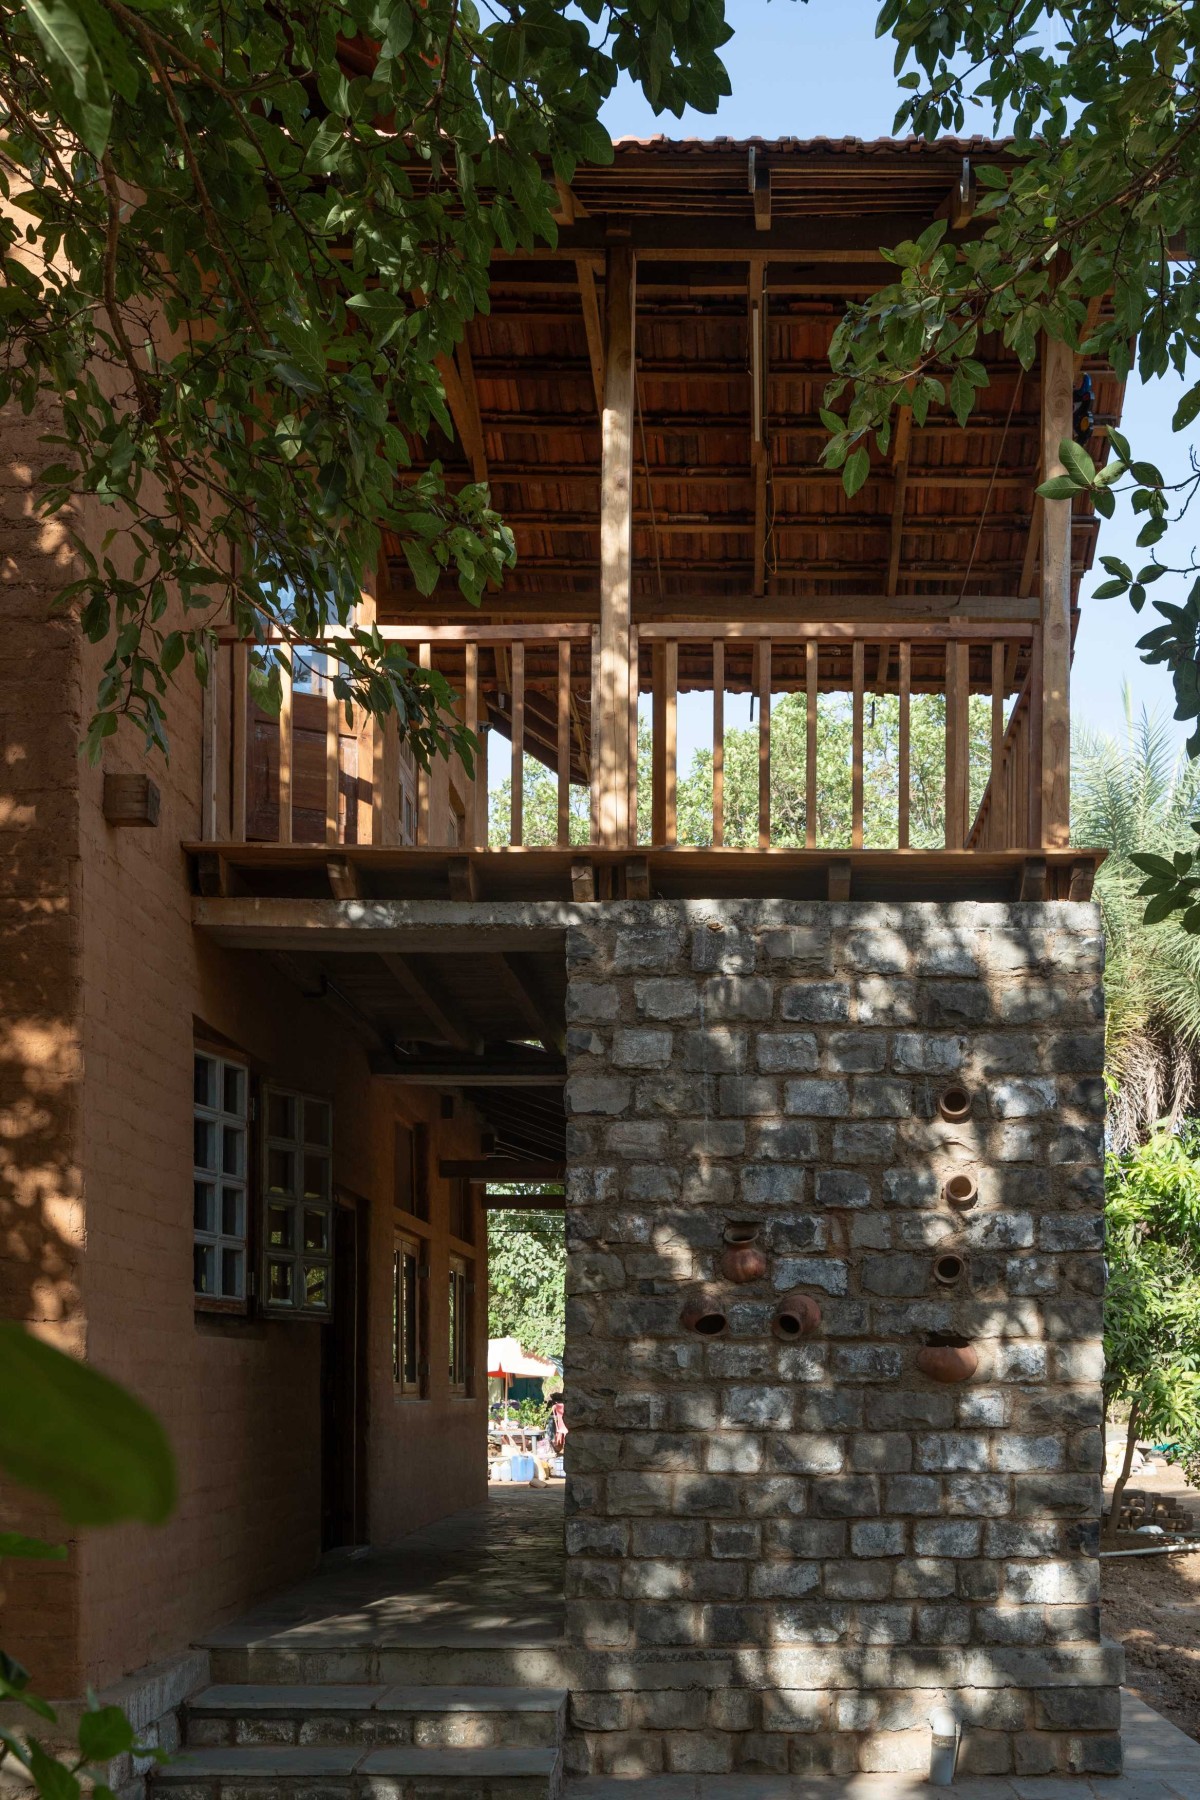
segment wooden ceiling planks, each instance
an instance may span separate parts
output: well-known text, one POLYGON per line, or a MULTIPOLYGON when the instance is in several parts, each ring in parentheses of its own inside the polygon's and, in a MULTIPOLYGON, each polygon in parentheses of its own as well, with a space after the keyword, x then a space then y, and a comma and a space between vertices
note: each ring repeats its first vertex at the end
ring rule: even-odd
MULTIPOLYGON (((967 582, 972 596, 1008 596, 1021 592, 1040 450, 1037 371, 1014 393, 1020 367, 996 339, 983 339, 978 352, 991 377, 981 408, 962 429, 945 407, 912 432, 905 465, 873 450, 870 477, 852 500, 819 461, 826 437, 817 415, 827 377, 829 341, 848 300, 892 274, 874 250, 901 221, 921 230, 961 187, 964 157, 976 164, 1003 159, 1004 146, 977 139, 938 142, 657 140, 621 142, 610 166, 581 168, 571 187, 576 218, 561 227, 559 251, 497 260, 490 310, 470 327, 470 360, 481 441, 470 447, 475 465, 486 461, 494 499, 514 530, 519 563, 485 609, 500 617, 598 616, 600 449, 596 326, 604 324, 603 244, 626 233, 650 248, 639 258, 637 350, 640 425, 634 440, 633 617, 698 616, 726 602, 731 618, 805 599, 835 604, 839 593, 954 605, 967 582), (762 503, 752 444, 747 272, 752 254, 765 291, 765 424, 771 526, 758 565, 763 600, 756 602, 756 510, 762 503), (770 177, 770 227, 763 230, 748 177, 751 151, 770 177)), ((451 620, 478 617, 450 588, 426 601, 413 592, 398 544, 385 544, 388 579, 380 616, 451 620)), ((1102 461, 1104 423, 1119 418, 1123 386, 1111 371, 1090 361, 1098 426, 1089 448, 1102 461)), ((413 451, 416 469, 439 457, 453 486, 471 478, 463 446, 434 436, 413 451)), ((1072 596, 1091 560, 1096 523, 1077 505, 1072 542, 1072 596)))

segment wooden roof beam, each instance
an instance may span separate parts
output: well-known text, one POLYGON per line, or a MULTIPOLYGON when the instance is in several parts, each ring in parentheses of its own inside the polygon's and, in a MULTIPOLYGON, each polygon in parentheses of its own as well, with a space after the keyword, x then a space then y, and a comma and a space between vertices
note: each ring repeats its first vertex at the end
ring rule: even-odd
POLYGON ((586 258, 580 258, 575 264, 583 316, 589 363, 598 416, 603 414, 605 383, 605 365, 604 334, 598 299, 594 266, 586 258))
POLYGON ((486 483, 489 479, 482 419, 468 344, 464 334, 454 357, 440 356, 435 361, 442 381, 455 430, 471 468, 474 482, 486 483))
POLYGON ((454 1048, 476 1055, 481 1047, 481 1041, 470 1036, 452 1017, 448 1008, 413 959, 400 953, 384 951, 379 954, 379 960, 407 998, 424 1017, 432 1031, 432 1041, 446 1043, 454 1048))
POLYGON ((481 1057, 408 1057, 376 1052, 370 1056, 371 1073, 376 1077, 397 1079, 411 1084, 448 1087, 559 1086, 566 1080, 566 1065, 563 1059, 521 1048, 494 1046, 481 1057))
MULTIPOLYGON (((750 457, 755 489, 753 530, 754 534, 754 566, 753 591, 756 596, 765 594, 768 515, 769 460, 766 438, 765 410, 767 387, 767 335, 765 311, 766 303, 762 262, 751 262, 749 269, 747 295, 749 368, 751 386, 750 457)), ((753 162, 750 179, 754 180, 753 162)))
POLYGON ((490 960, 489 966, 494 972, 500 985, 508 995, 530 1036, 540 1040, 547 1050, 561 1052, 565 1036, 565 1021, 545 1003, 520 960, 511 953, 503 952, 490 960))

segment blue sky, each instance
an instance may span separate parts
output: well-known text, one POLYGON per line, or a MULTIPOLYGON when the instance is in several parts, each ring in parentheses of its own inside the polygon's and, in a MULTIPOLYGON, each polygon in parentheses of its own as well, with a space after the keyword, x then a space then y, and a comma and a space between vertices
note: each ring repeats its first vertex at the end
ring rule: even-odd
MULTIPOLYGON (((875 5, 854 0, 727 0, 727 14, 735 35, 723 53, 733 90, 715 115, 687 114, 683 120, 655 116, 638 90, 625 83, 604 111, 603 120, 612 135, 847 136, 890 136, 897 101, 891 41, 874 37, 875 5)), ((1086 579, 1073 679, 1074 717, 1097 729, 1120 731, 1122 682, 1130 683, 1135 707, 1159 708, 1169 716, 1174 705, 1169 676, 1141 664, 1135 639, 1159 619, 1149 612, 1139 621, 1125 600, 1092 602, 1090 595, 1104 575, 1100 572, 1086 579)), ((1144 389, 1131 382, 1127 397, 1124 426, 1138 454, 1156 461, 1165 470, 1187 470, 1186 443, 1171 436, 1170 420, 1183 383, 1163 381, 1144 389)), ((1117 517, 1101 526, 1098 553, 1115 554, 1137 566, 1149 556, 1136 550, 1128 509, 1119 501, 1117 517)), ((965 130, 987 132, 991 121, 983 112, 965 130)), ((1161 598, 1183 598, 1167 594, 1168 579, 1154 591, 1161 598)))

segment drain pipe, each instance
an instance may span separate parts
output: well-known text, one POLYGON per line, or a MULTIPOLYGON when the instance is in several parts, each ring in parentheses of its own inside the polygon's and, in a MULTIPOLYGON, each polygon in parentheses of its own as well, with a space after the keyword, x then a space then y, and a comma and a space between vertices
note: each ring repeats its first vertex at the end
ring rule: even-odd
POLYGON ((958 1748, 959 1724, 955 1713, 949 1705, 939 1704, 931 1710, 929 1718, 932 1734, 929 1780, 931 1785, 950 1787, 954 1779, 958 1748))

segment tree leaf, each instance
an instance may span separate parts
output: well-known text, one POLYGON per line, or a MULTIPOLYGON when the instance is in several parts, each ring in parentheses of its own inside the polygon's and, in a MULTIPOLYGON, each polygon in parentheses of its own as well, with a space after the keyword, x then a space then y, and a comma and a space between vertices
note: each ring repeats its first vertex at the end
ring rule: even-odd
POLYGON ((851 497, 861 489, 870 474, 870 456, 866 446, 860 445, 848 456, 843 472, 843 485, 845 493, 851 497))
POLYGON ((131 1751, 136 1740, 132 1725, 119 1706, 110 1705, 84 1711, 79 1721, 78 1739, 80 1754, 87 1763, 102 1763, 131 1751))
POLYGON ((17 1482, 53 1499, 71 1523, 106 1524, 129 1518, 160 1524, 174 1507, 176 1488, 174 1462, 161 1424, 135 1398, 91 1366, 75 1361, 12 1322, 0 1324, 0 1466, 17 1482))
POLYGON ((64 1560, 68 1554, 68 1547, 15 1532, 0 1532, 0 1558, 6 1557, 28 1559, 64 1560))

